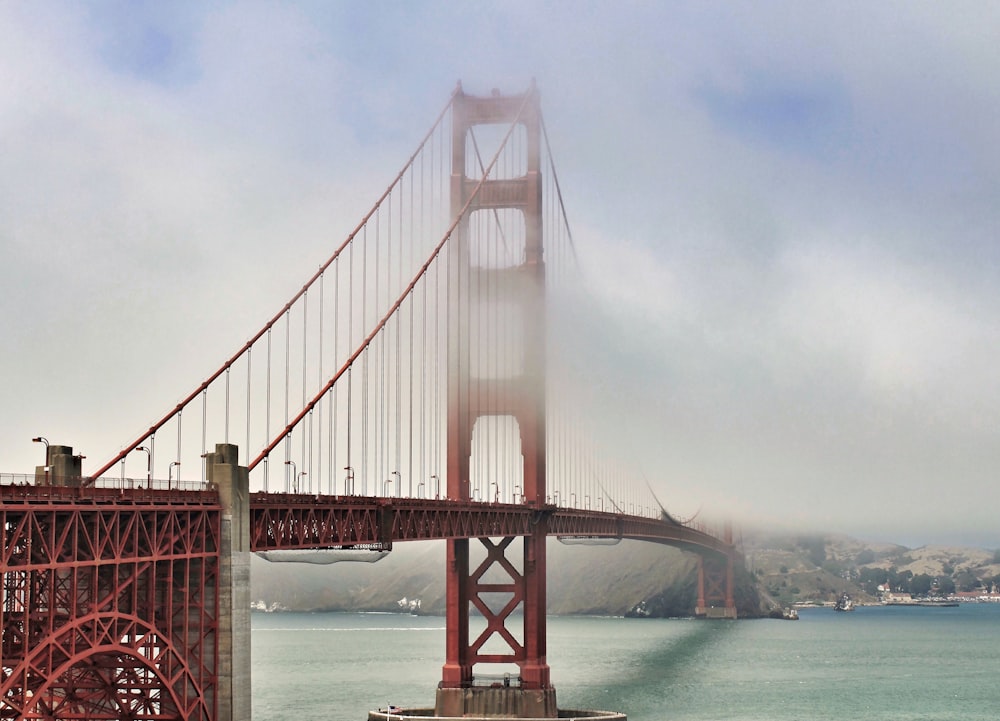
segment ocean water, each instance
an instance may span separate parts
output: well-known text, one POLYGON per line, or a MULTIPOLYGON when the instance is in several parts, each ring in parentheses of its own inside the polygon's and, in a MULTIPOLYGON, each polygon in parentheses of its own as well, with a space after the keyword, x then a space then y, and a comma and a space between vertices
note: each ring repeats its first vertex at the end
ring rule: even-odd
MULTIPOLYGON (((862 607, 851 613, 837 613, 829 609, 804 609, 799 621, 764 620, 714 621, 580 617, 549 617, 548 658, 560 708, 593 708, 626 712, 632 721, 809 721, 855 719, 898 721, 994 721, 1000 717, 1000 604, 971 604, 945 608, 862 607)), ((444 657, 444 618, 389 614, 329 613, 256 613, 252 615, 253 712, 255 721, 365 721, 369 709, 388 705, 432 707, 444 657)))

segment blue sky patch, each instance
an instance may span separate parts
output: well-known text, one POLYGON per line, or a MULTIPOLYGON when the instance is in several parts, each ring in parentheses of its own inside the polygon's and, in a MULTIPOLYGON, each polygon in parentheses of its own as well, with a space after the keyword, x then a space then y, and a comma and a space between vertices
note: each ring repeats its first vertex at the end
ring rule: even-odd
POLYGON ((769 83, 750 83, 742 90, 733 92, 710 87, 703 88, 695 94, 717 125, 728 131, 748 140, 761 142, 800 154, 823 158, 828 158, 835 153, 848 133, 851 115, 849 98, 844 88, 833 82, 822 81, 809 85, 784 85, 769 83))

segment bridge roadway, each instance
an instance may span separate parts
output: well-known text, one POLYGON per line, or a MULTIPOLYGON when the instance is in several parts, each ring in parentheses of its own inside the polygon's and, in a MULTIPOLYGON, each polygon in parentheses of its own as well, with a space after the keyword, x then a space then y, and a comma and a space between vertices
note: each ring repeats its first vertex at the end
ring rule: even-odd
POLYGON ((658 519, 596 510, 563 508, 553 505, 510 504, 431 499, 253 493, 250 498, 252 551, 383 546, 396 542, 444 539, 519 536, 528 535, 541 516, 547 516, 549 536, 639 540, 665 544, 704 555, 713 552, 725 557, 731 550, 731 546, 702 528, 658 519))
MULTIPOLYGON (((428 499, 253 492, 249 497, 251 551, 387 547, 394 542, 516 536, 528 535, 541 516, 547 516, 549 536, 639 540, 673 546, 702 555, 714 553, 724 557, 733 551, 730 545, 701 526, 675 523, 660 519, 596 510, 565 508, 554 505, 508 504, 434 498, 428 499)), ((210 486, 202 490, 16 485, 0 484, 0 499, 6 504, 24 504, 34 508, 67 505, 72 509, 82 502, 97 505, 112 504, 118 507, 220 507, 219 493, 210 486)))

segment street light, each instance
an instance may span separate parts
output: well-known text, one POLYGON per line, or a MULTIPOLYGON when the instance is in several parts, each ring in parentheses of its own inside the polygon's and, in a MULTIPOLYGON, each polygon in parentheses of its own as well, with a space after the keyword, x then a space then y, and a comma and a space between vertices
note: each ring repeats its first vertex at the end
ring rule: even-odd
POLYGON ((389 485, 393 483, 393 481, 391 478, 385 480, 383 486, 383 497, 389 497, 388 491, 387 489, 389 485))
MULTIPOLYGON (((290 460, 286 460, 285 463, 286 466, 291 465, 293 473, 292 476, 292 483, 294 488, 296 476, 296 467, 294 461, 290 460)), ((286 492, 288 487, 288 485, 286 482, 286 492)))
POLYGON ((145 452, 147 455, 147 487, 151 487, 151 452, 149 448, 145 446, 140 446, 135 450, 145 452))
POLYGON ((354 468, 348 465, 344 470, 346 471, 345 486, 345 495, 354 495, 354 468))
POLYGON ((45 446, 45 462, 43 467, 45 475, 45 485, 49 485, 49 475, 50 471, 49 460, 49 441, 45 438, 40 436, 32 439, 32 442, 39 443, 43 443, 45 446))
POLYGON ((491 485, 495 487, 494 502, 495 503, 499 503, 499 486, 497 482, 492 482, 491 485))
POLYGON ((435 498, 438 499, 440 498, 440 478, 436 475, 432 475, 430 478, 435 481, 435 498))
POLYGON ((523 490, 521 485, 514 485, 514 502, 516 503, 520 502, 523 503, 523 490), (518 500, 520 497, 520 501, 518 500))
POLYGON ((180 461, 174 461, 169 464, 168 469, 168 491, 171 487, 172 471, 175 466, 178 467, 178 483, 179 481, 179 471, 180 461))
POLYGON ((392 471, 390 475, 394 475, 397 477, 396 492, 397 497, 401 496, 402 490, 401 475, 399 471, 392 471))
POLYGON ((421 481, 418 483, 417 490, 417 497, 422 498, 423 498, 423 492, 422 490, 425 485, 425 481, 421 481))

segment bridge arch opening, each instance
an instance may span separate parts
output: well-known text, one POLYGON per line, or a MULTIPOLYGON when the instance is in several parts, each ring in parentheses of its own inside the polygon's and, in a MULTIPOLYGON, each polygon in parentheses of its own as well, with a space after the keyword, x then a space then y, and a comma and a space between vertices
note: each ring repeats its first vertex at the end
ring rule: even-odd
POLYGON ((524 463, 521 445, 521 430, 517 419, 511 415, 483 415, 476 420, 473 427, 470 464, 470 500, 499 503, 522 503, 524 498, 524 463))
POLYGON ((507 180, 524 177, 528 169, 528 129, 524 122, 519 122, 511 129, 510 123, 478 123, 468 128, 465 139, 465 166, 464 170, 466 177, 477 179, 482 177, 485 169, 500 148, 509 130, 511 134, 490 175, 490 180, 507 180))
POLYGON ((523 210, 515 207, 502 207, 498 208, 480 208, 470 214, 466 230, 470 265, 473 270, 500 270, 524 265, 526 258, 526 224, 523 210))
MULTIPOLYGON (((4 700, 14 708, 20 707, 19 719, 39 719, 87 720, 98 718, 127 719, 131 721, 159 721, 163 719, 177 719, 181 721, 211 721, 216 713, 212 703, 214 692, 198 683, 182 657, 154 632, 150 631, 123 637, 123 643, 95 646, 66 660, 36 689, 21 689, 21 699, 15 700, 8 690, 4 700)), ((58 654, 71 634, 64 634, 35 649, 34 658, 58 654)), ((20 669, 14 668, 10 677, 16 678, 20 669)))

